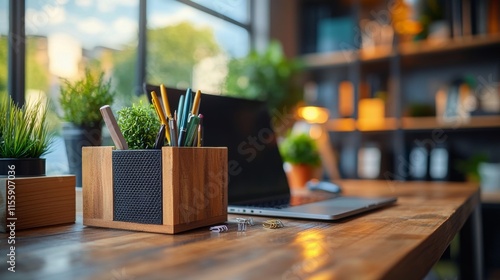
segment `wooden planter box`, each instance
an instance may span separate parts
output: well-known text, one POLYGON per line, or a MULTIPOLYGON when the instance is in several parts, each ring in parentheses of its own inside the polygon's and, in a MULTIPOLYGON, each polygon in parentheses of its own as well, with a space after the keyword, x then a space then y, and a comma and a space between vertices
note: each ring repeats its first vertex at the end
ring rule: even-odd
POLYGON ((160 150, 115 150, 111 147, 82 147, 82 167, 83 225, 92 226, 172 234, 227 221, 227 148, 214 148, 164 147, 160 150))
POLYGON ((6 232, 11 230, 6 226, 14 222, 16 231, 19 230, 52 225, 74 223, 76 215, 75 192, 75 175, 64 175, 62 176, 19 177, 10 181, 7 176, 0 178, 0 232, 6 232))

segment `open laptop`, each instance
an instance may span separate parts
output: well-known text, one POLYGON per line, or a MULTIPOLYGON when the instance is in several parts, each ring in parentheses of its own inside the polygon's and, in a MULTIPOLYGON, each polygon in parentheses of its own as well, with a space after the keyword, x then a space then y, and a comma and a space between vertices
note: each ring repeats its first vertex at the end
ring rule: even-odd
MULTIPOLYGON (((275 135, 271 126, 271 118, 265 102, 216 95, 202 94, 199 112, 203 114, 204 134, 204 146, 222 146, 228 148, 228 213, 325 220, 336 220, 392 204, 398 199, 394 197, 385 197, 371 198, 313 194, 309 195, 292 196, 283 167, 283 162, 279 152, 275 135)), ((185 90, 167 88, 168 97, 172 112, 176 109, 180 95, 185 94, 185 90)), ((147 85, 144 89, 148 92, 154 91, 160 96, 160 90, 158 86, 147 85)))

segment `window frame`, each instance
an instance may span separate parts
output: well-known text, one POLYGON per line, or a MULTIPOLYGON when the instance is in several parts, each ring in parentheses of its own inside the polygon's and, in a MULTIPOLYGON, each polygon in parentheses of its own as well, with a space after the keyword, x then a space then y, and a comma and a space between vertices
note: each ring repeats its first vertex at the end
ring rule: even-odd
MULTIPOLYGON (((16 103, 23 106, 25 102, 25 79, 26 75, 25 62, 26 57, 25 8, 25 0, 9 0, 8 7, 9 10, 8 15, 9 28, 8 37, 8 77, 7 84, 8 92, 16 103)), ((147 28, 146 24, 147 12, 147 0, 139 0, 138 39, 137 62, 137 66, 135 71, 137 94, 142 94, 141 90, 142 86, 146 80, 146 55, 147 41, 146 36, 147 28)), ((191 7, 245 29, 249 32, 251 48, 256 46, 256 37, 262 38, 266 35, 255 36, 254 32, 256 8, 257 6, 261 11, 263 6, 269 6, 268 1, 264 1, 263 4, 257 5, 253 1, 249 1, 249 22, 245 23, 226 16, 214 10, 200 4, 187 0, 176 0, 176 1, 191 7)))

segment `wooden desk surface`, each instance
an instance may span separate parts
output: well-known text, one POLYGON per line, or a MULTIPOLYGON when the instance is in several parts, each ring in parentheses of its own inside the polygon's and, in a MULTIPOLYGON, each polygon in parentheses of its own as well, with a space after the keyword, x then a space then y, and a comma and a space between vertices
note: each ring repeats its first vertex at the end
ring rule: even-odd
MULTIPOLYGON (((346 181, 342 183, 345 195, 395 195, 399 198, 396 205, 336 222, 327 222, 284 219, 285 229, 263 229, 261 223, 268 218, 254 216, 255 226, 249 227, 246 232, 236 232, 235 215, 230 215, 228 225, 230 231, 225 233, 211 233, 206 227, 177 235, 167 235, 85 227, 82 225, 81 212, 77 210, 77 223, 73 225, 42 228, 16 232, 16 273, 8 272, 6 264, 7 244, 1 241, 0 254, 0 279, 11 279, 172 279, 198 278, 207 279, 300 279, 312 277, 324 279, 379 279, 421 279, 439 258, 480 200, 478 187, 463 183, 431 183, 427 182, 389 183, 385 181, 346 181)), ((5 240, 7 234, 0 234, 1 239, 5 240)))

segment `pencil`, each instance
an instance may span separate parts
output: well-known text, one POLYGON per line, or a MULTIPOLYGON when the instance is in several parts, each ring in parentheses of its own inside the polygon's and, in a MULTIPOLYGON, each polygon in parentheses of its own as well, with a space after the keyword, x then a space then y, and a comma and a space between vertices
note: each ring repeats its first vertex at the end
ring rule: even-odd
POLYGON ((198 114, 200 104, 201 100, 201 91, 199 90, 197 90, 194 101, 191 114, 197 116, 198 114))
POLYGON ((165 86, 162 84, 161 83, 160 88, 163 105, 165 109, 166 117, 168 118, 172 118, 172 115, 171 110, 169 104, 169 103, 165 86))
POLYGON ((168 142, 171 143, 170 138, 171 140, 170 135, 168 127, 168 122, 166 118, 157 95, 155 91, 152 91, 151 93, 153 106, 154 106, 161 122, 161 124, 165 125, 166 127, 166 131, 165 135, 168 142))

